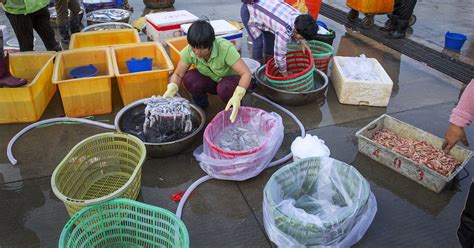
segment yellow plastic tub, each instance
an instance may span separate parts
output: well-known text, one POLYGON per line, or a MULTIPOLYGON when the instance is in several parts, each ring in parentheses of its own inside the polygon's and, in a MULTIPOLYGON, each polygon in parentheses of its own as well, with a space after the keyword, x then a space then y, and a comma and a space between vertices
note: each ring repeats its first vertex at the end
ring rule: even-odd
POLYGON ((139 43, 140 41, 139 35, 136 29, 118 29, 114 30, 107 30, 99 31, 83 32, 72 34, 69 49, 74 49, 90 47, 110 46, 117 45, 135 43, 139 43))
POLYGON ((33 122, 39 120, 56 91, 56 85, 52 84, 51 79, 53 72, 55 52, 23 52, 10 55, 10 71, 13 76, 21 78, 27 79, 29 83, 23 87, 13 88, 0 88, 0 123, 33 122))
POLYGON ((112 62, 110 53, 110 49, 106 47, 100 48, 87 48, 71 50, 58 53, 55 65, 53 77, 53 83, 58 84, 65 113, 69 117, 79 117, 93 115, 104 114, 112 112, 111 80, 114 75, 112 62), (83 66, 92 64, 98 68, 97 76, 73 79, 69 75, 70 70, 80 66, 83 66))
POLYGON ((173 64, 176 67, 180 59, 180 54, 179 54, 188 44, 186 35, 181 37, 178 37, 167 40, 166 43, 169 47, 170 57, 173 64))
POLYGON ((114 67, 114 71, 118 84, 123 103, 126 105, 139 99, 150 97, 153 95, 162 95, 166 90, 169 79, 169 74, 174 68, 172 63, 165 50, 161 44, 156 42, 144 42, 146 43, 141 43, 119 46, 112 47, 112 58, 114 67), (152 70, 148 71, 129 73, 126 62, 132 58, 141 59, 145 57, 153 59, 152 70))

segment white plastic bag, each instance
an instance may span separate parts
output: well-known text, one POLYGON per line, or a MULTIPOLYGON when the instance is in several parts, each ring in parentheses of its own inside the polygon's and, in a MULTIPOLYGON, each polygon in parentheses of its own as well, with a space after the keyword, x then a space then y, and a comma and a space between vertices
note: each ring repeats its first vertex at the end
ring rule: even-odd
POLYGON ((199 147, 194 151, 194 155, 203 170, 212 177, 217 179, 242 181, 256 176, 267 167, 283 142, 284 130, 282 119, 277 113, 268 113, 260 109, 245 107, 240 107, 236 122, 232 124, 229 120, 230 111, 218 113, 214 119, 209 124, 204 132, 203 145, 199 147), (265 135, 263 140, 260 145, 250 150, 242 151, 234 151, 224 150, 216 145, 216 140, 228 126, 242 126, 251 128, 265 135))
POLYGON ((341 64, 341 68, 343 72, 345 77, 351 80, 361 80, 365 81, 378 82, 382 81, 375 66, 365 55, 366 54, 362 54, 358 57, 352 57, 348 58, 345 62, 341 64))
POLYGON ((361 239, 370 225, 377 210, 375 198, 367 182, 354 167, 333 159, 312 157, 300 160, 279 169, 269 180, 264 190, 263 211, 264 225, 270 240, 280 247, 349 247, 361 239))
POLYGON ((293 159, 296 160, 311 157, 330 157, 330 150, 325 144, 324 140, 320 139, 316 136, 312 136, 311 134, 306 134, 303 138, 299 136, 292 142, 291 147, 291 151, 293 154, 293 159))

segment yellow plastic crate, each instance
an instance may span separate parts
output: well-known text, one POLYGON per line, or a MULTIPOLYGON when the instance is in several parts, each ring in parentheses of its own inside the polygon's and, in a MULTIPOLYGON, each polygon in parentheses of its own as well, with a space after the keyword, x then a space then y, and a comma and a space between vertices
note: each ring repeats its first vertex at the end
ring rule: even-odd
POLYGON ((125 44, 136 43, 140 43, 140 38, 138 33, 136 29, 118 29, 114 30, 107 30, 99 31, 83 32, 72 34, 69 49, 74 49, 90 47, 94 47, 109 46, 125 44))
POLYGON ((104 114, 112 112, 111 80, 114 75, 112 62, 109 48, 105 47, 99 48, 87 48, 65 51, 58 53, 55 65, 53 77, 53 83, 58 84, 65 113, 69 117, 79 117, 93 115, 104 114), (98 74, 93 77, 89 77, 73 79, 69 75, 69 71, 79 66, 83 66, 92 64, 98 68, 98 74))
POLYGON ((172 63, 165 50, 161 44, 156 42, 144 42, 146 43, 141 43, 119 46, 112 47, 112 57, 114 68, 114 72, 118 83, 119 89, 124 105, 128 104, 139 99, 150 97, 153 95, 162 95, 166 90, 169 79, 169 74, 174 68, 172 63), (132 58, 141 59, 144 57, 153 58, 152 71, 146 71, 133 73, 129 73, 127 68, 126 61, 132 58))
POLYGON ((180 54, 179 54, 188 44, 186 35, 181 37, 178 37, 167 40, 166 43, 169 47, 170 57, 174 67, 177 67, 177 65, 180 60, 180 54))
POLYGON ((52 84, 51 79, 53 72, 55 52, 23 52, 10 55, 10 71, 13 76, 21 78, 27 79, 29 83, 23 87, 13 88, 0 88, 0 123, 33 122, 39 120, 56 91, 56 85, 52 84))

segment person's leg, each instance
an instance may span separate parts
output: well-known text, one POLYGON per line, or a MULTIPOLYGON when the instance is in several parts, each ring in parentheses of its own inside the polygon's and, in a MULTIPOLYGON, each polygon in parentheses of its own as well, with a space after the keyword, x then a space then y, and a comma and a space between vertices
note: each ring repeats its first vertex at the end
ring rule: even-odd
POLYGON ((230 76, 227 76, 222 79, 217 85, 217 93, 221 100, 226 104, 232 96, 236 87, 237 87, 240 79, 240 76, 234 75, 230 76))
POLYGON ((70 38, 69 28, 68 17, 68 1, 66 0, 54 0, 54 6, 57 14, 56 23, 58 27, 59 32, 62 39, 60 40, 65 44, 69 44, 70 38))
POLYGON ((70 17, 70 21, 69 23, 71 34, 77 33, 81 31, 80 28, 80 23, 79 14, 81 10, 79 0, 68 0, 68 7, 71 13, 70 17))
POLYGON ((17 38, 19 43, 20 51, 33 51, 34 47, 33 23, 31 15, 26 15, 18 14, 18 15, 5 12, 6 15, 9 20, 12 27, 17 38))
POLYGON ((387 15, 388 19, 389 18, 385 23, 384 27, 380 27, 382 31, 391 32, 396 30, 397 28, 397 23, 399 18, 400 12, 400 8, 403 0, 395 0, 394 4, 394 8, 392 13, 387 15))
POLYGON ((273 33, 265 31, 262 36, 263 36, 264 50, 264 54, 263 58, 264 58, 263 62, 265 63, 272 58, 273 58, 274 54, 274 48, 275 36, 273 33))
POLYGON ((389 38, 396 39, 404 39, 406 34, 406 31, 408 27, 409 21, 410 18, 413 13, 417 0, 403 0, 399 9, 400 13, 398 17, 396 30, 391 32, 387 37, 389 38))
MULTIPOLYGON (((263 43, 264 43, 263 39, 264 39, 262 35, 261 34, 258 38, 254 39, 249 35, 252 41, 252 58, 262 64, 263 62, 263 43)), ((241 18, 245 27, 248 33, 248 23, 250 18, 250 14, 249 12, 246 4, 243 4, 241 8, 241 18)))
POLYGON ((400 14, 400 10, 402 3, 405 0, 395 0, 394 3, 394 9, 392 14, 395 15, 399 16, 400 14))
POLYGON ((400 8, 399 19, 408 21, 413 14, 415 6, 417 2, 417 0, 404 0, 401 5, 400 8))
POLYGON ((194 102, 198 105, 203 108, 207 107, 209 103, 208 102, 207 94, 213 94, 213 95, 217 94, 217 83, 210 78, 202 75, 196 68, 185 73, 183 79, 183 83, 185 87, 189 92, 192 96, 194 102))
POLYGON ((56 40, 54 31, 50 24, 50 16, 49 11, 47 7, 41 9, 36 12, 32 13, 33 21, 33 27, 38 34, 41 38, 45 46, 48 51, 60 51, 62 50, 59 44, 56 40))
POLYGON ((463 248, 472 248, 474 245, 474 181, 473 181, 470 188, 466 202, 465 207, 461 215, 460 221, 460 225, 457 231, 457 235, 460 243, 463 248))

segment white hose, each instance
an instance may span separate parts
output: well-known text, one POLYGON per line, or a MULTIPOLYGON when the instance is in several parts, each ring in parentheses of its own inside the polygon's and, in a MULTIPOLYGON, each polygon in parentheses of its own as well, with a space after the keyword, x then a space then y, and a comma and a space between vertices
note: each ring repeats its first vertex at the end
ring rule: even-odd
MULTIPOLYGON (((291 112, 285 108, 278 104, 265 97, 262 96, 254 92, 253 91, 252 96, 258 97, 257 98, 266 102, 280 110, 287 114, 289 116, 296 122, 300 129, 301 133, 301 137, 305 137, 305 129, 303 125, 299 119, 291 112)), ((267 168, 275 166, 283 163, 287 161, 293 157, 292 153, 291 152, 284 157, 272 162, 271 162, 267 168)))
POLYGON ((185 203, 186 203, 187 199, 194 189, 198 187, 201 184, 208 180, 212 179, 212 177, 208 175, 207 175, 197 180, 197 181, 190 185, 190 186, 186 191, 182 197, 180 201, 177 209, 176 216, 181 219, 182 213, 183 208, 185 203))
MULTIPOLYGON (((209 180, 213 177, 206 175, 195 182, 188 188, 182 197, 177 208, 176 216, 181 219, 183 209, 186 202, 189 196, 192 192, 195 189, 201 184, 209 180)), ((299 119, 291 112, 285 108, 272 101, 267 98, 260 95, 254 92, 253 91, 252 95, 270 104, 288 115, 296 122, 299 127, 301 131, 301 136, 304 137, 305 135, 305 129, 303 125, 299 119)), ((267 168, 281 164, 287 161, 293 157, 291 152, 284 157, 270 163, 267 168)))
POLYGON ((101 127, 108 129, 115 129, 115 126, 108 124, 103 123, 80 118, 79 118, 60 117, 62 118, 55 118, 43 120, 32 124, 24 128, 13 137, 8 144, 7 149, 7 156, 12 165, 16 165, 17 161, 14 157, 12 153, 12 148, 17 139, 30 130, 34 128, 45 124, 57 122, 66 122, 64 121, 73 122, 79 122, 81 123, 93 125, 101 127))

